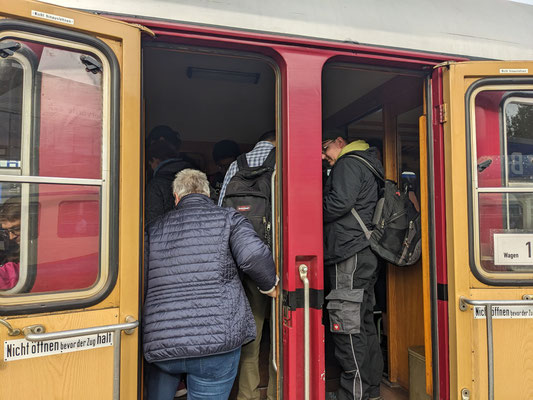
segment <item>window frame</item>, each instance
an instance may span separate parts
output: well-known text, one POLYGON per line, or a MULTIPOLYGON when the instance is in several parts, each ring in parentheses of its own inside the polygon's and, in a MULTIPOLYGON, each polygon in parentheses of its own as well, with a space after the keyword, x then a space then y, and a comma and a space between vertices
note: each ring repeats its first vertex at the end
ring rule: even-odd
MULTIPOLYGON (((8 175, 0 174, 0 181, 20 183, 29 190, 30 184, 51 184, 96 186, 100 187, 100 220, 99 269, 98 280, 88 289, 38 293, 26 293, 21 296, 4 297, 19 286, 7 291, 3 291, 0 297, 0 313, 7 315, 82 308, 96 304, 108 296, 115 286, 118 275, 118 210, 120 107, 120 70, 118 60, 109 46, 99 39, 85 34, 23 21, 3 20, 0 23, 0 39, 23 40, 35 41, 44 45, 59 46, 65 49, 89 52, 99 57, 103 64, 102 99, 102 134, 101 175, 99 179, 50 177, 29 175, 29 163, 23 163, 22 168, 26 168, 21 175, 8 175)), ((34 137, 37 128, 34 123, 29 130, 22 131, 21 146, 21 163, 24 151, 30 152, 29 140, 34 137), (26 151, 22 146, 26 143, 26 151)), ((32 106, 39 106, 32 96, 32 106)), ((24 203, 21 203, 22 212, 24 215, 24 203)), ((21 237, 21 249, 24 249, 21 237)), ((21 270, 23 265, 21 255, 21 270)))
MULTIPOLYGON (((465 93, 465 115, 467 170, 467 184, 469 220, 468 228, 470 269, 473 275, 482 283, 493 286, 533 286, 533 270, 524 272, 514 271, 490 272, 482 268, 480 260, 481 255, 479 205, 479 194, 486 193, 506 194, 513 193, 529 193, 533 195, 533 187, 521 186, 479 187, 477 167, 476 117, 475 103, 476 97, 479 93, 487 91, 507 91, 512 92, 512 98, 521 91, 533 91, 533 78, 483 78, 474 82, 465 93)), ((510 96, 504 96, 499 106, 499 124, 500 140, 506 141, 505 120, 503 113, 505 101, 510 96)), ((502 179, 507 183, 507 176, 502 175, 502 179)), ((505 142, 504 149, 508 148, 505 142)), ((503 160, 507 160, 506 154, 503 160)))

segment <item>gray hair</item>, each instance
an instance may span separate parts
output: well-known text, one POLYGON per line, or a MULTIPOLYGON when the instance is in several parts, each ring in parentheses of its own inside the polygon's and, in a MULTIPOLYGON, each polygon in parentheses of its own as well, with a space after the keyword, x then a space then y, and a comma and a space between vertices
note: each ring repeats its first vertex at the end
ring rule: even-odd
POLYGON ((205 195, 209 197, 210 193, 209 182, 208 182, 206 174, 200 171, 193 169, 188 168, 183 170, 176 174, 176 176, 173 182, 173 191, 180 199, 189 194, 196 193, 205 195))

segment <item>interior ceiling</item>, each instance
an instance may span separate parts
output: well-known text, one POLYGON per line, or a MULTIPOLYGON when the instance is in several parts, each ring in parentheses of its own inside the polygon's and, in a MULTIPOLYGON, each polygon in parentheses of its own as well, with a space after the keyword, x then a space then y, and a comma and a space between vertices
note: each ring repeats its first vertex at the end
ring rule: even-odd
MULTIPOLYGON (((145 108, 147 131, 160 124, 165 124, 179 131, 183 140, 213 142, 230 138, 242 144, 253 144, 262 133, 275 128, 276 98, 276 75, 272 66, 264 59, 155 47, 145 47, 143 54, 145 108), (260 74, 257 84, 229 81, 221 79, 189 78, 186 73, 189 67, 212 69, 260 74)), ((333 64, 326 67, 323 74, 323 115, 327 118, 351 103, 397 76, 391 72, 371 71, 351 66, 333 64)), ((419 110, 399 116, 398 122, 405 126, 416 126, 419 110)), ((358 125, 358 129, 364 129, 365 123, 375 127, 381 123, 381 113, 377 112, 364 118, 358 125)))

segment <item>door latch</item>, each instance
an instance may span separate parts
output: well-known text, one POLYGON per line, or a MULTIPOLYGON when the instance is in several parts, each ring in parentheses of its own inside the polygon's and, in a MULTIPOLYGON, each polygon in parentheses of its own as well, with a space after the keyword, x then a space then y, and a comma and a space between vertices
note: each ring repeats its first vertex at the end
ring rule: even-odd
POLYGON ((32 325, 30 326, 24 327, 22 330, 23 333, 26 337, 28 334, 41 334, 46 332, 46 330, 44 326, 42 325, 32 325))
POLYGON ((463 388, 461 392, 462 400, 470 400, 470 392, 467 388, 463 388))
POLYGON ((8 322, 2 319, 0 319, 0 324, 5 326, 8 330, 8 335, 11 336, 16 336, 20 335, 21 331, 21 330, 17 328, 13 328, 8 322))

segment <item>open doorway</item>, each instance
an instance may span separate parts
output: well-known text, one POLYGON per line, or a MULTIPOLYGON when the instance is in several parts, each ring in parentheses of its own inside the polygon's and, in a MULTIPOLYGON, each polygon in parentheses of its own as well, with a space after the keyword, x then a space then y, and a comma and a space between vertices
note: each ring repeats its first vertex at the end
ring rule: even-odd
MULTIPOLYGON (((208 48, 188 47, 168 42, 148 40, 143 45, 143 103, 146 161, 146 188, 165 163, 151 164, 154 147, 148 142, 153 131, 170 131, 179 138, 175 143, 177 157, 184 160, 184 164, 206 173, 210 182, 211 198, 217 203, 226 171, 238 155, 252 150, 261 136, 270 131, 277 132, 277 156, 280 157, 278 114, 278 69, 273 61, 261 55, 208 48)), ((260 389, 265 392, 269 377, 269 359, 270 325, 267 320, 263 325, 260 353, 260 389)), ((274 251, 279 241, 279 231, 274 228, 274 251)), ((230 399, 236 398, 238 383, 237 377, 230 399)), ((149 210, 145 214, 145 223, 149 223, 149 210)), ((282 210, 276 209, 274 213, 279 214, 282 210)))
MULTIPOLYGON (((420 201, 420 172, 419 117, 424 113, 423 76, 410 71, 378 68, 340 62, 331 62, 325 65, 322 78, 323 98, 323 130, 335 129, 344 133, 347 144, 357 140, 363 140, 377 149, 376 153, 383 165, 386 178, 398 182, 400 188, 409 188, 411 198, 417 208, 420 201)), ((381 394, 387 400, 408 398, 408 392, 426 394, 424 348, 430 341, 424 327, 424 302, 422 296, 422 265, 421 260, 407 268, 390 265, 380 260, 375 288, 374 324, 384 364, 381 394)), ((326 341, 326 392, 332 392, 338 389, 341 369, 334 355, 334 347, 329 322, 325 319, 326 341)), ((324 178, 326 179, 331 167, 324 163, 324 178)), ((330 288, 325 287, 325 296, 330 288)))

